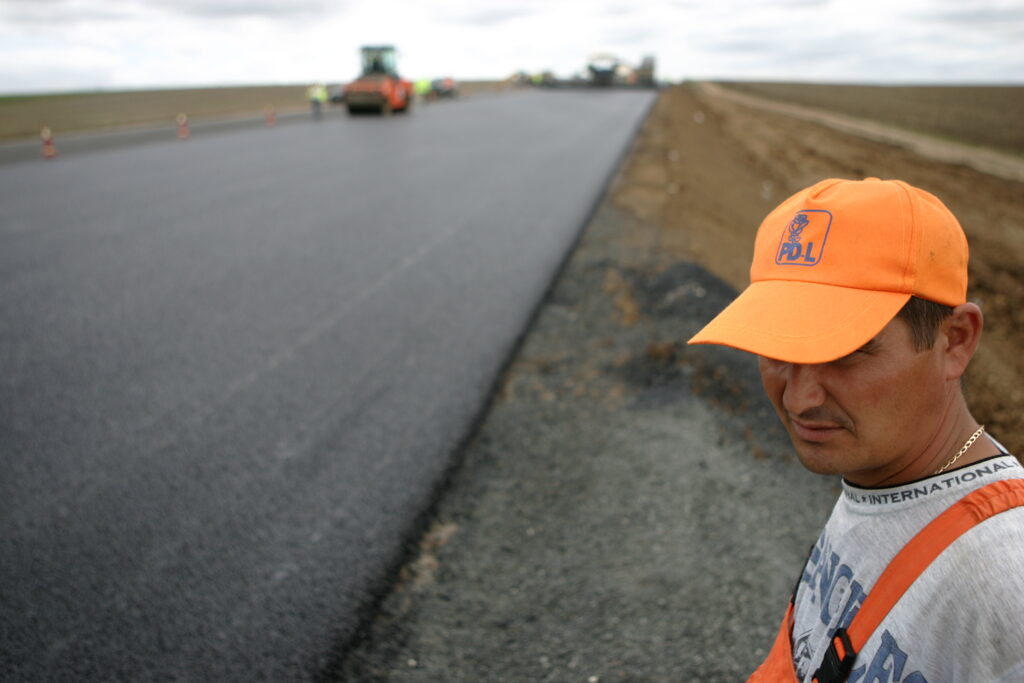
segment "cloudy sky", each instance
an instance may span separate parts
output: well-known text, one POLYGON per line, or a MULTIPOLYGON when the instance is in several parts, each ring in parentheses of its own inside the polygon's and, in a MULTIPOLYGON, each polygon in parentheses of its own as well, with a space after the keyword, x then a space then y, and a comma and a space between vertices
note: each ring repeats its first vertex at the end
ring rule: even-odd
POLYGON ((879 83, 1024 83, 1024 0, 0 0, 0 93, 160 87, 345 81, 356 76, 360 44, 391 43, 399 47, 400 71, 413 78, 451 75, 464 80, 503 78, 516 71, 551 71, 563 77, 583 69, 590 54, 608 52, 635 65, 646 55, 656 56, 659 78, 763 79, 879 83))

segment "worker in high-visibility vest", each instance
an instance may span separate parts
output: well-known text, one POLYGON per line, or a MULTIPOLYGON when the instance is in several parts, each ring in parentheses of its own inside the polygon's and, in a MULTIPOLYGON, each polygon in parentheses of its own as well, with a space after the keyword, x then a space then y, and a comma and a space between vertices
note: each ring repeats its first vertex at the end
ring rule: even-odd
POLYGON ((328 99, 328 92, 326 87, 320 83, 315 83, 308 88, 307 93, 307 97, 310 101, 313 118, 317 120, 321 119, 322 108, 328 99))
POLYGON ((431 79, 422 78, 415 81, 414 86, 414 90, 419 99, 423 100, 428 98, 432 90, 431 79))
MULTIPOLYGON (((968 298, 968 242, 960 223, 936 196, 899 180, 860 180, 825 179, 791 196, 765 217, 756 236, 749 286, 688 343, 727 345, 757 355, 762 384, 804 468, 819 474, 841 476, 839 498, 801 570, 773 647, 750 681, 758 683, 1024 682, 1024 468, 970 413, 960 380, 979 345, 983 324, 982 308, 968 298)), ((781 560, 776 558, 750 570, 763 572, 781 560)), ((735 475, 757 479, 753 470, 735 475)))

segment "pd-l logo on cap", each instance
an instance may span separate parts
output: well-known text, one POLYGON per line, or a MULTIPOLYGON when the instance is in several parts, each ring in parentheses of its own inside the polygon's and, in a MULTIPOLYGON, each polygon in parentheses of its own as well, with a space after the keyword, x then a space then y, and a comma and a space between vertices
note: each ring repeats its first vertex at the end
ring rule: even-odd
POLYGON ((814 266, 820 262, 832 220, 832 214, 828 210, 811 209, 798 212, 788 224, 782 236, 775 260, 775 264, 782 265, 814 266))

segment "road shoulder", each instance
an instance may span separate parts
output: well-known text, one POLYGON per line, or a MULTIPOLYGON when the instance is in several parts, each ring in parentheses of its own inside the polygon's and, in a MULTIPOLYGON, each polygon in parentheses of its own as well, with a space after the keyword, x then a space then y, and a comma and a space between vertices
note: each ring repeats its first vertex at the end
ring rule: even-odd
POLYGON ((547 680, 737 680, 749 673, 768 645, 808 545, 835 498, 835 485, 806 474, 788 454, 786 438, 760 395, 755 365, 742 353, 710 347, 685 347, 684 340, 715 310, 733 297, 734 289, 698 266, 683 261, 656 273, 634 266, 648 249, 634 240, 636 219, 603 202, 503 378, 482 425, 467 446, 416 549, 372 623, 331 679, 369 681, 547 680))

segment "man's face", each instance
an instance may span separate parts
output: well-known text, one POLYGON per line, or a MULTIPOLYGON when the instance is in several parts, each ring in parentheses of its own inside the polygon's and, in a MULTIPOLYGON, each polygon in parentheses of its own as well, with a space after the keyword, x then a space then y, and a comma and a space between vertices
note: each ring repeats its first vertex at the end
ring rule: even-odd
POLYGON ((939 436, 940 425, 954 402, 953 383, 946 381, 941 357, 942 335, 932 349, 919 352, 913 348, 908 325, 896 317, 860 350, 829 363, 806 365, 783 362, 761 357, 759 364, 764 388, 788 432, 803 466, 819 474, 841 474, 854 483, 864 486, 892 485, 930 474, 920 471, 939 436))

